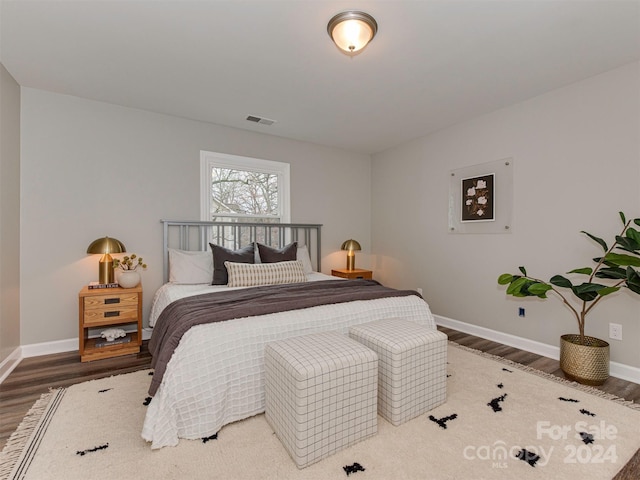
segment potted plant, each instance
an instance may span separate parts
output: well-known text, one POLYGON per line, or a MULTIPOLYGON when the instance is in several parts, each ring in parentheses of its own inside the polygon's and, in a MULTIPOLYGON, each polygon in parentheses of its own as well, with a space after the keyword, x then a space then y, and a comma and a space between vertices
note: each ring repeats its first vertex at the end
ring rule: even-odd
POLYGON ((604 252, 604 256, 593 258, 596 267, 584 267, 575 269, 566 273, 585 276, 585 282, 575 284, 568 278, 562 275, 554 275, 548 282, 529 276, 525 268, 520 266, 521 275, 503 274, 498 278, 499 285, 508 285, 506 293, 515 297, 523 297, 534 296, 546 300, 548 293, 555 294, 572 313, 577 321, 579 330, 579 335, 571 334, 562 336, 560 350, 560 366, 567 377, 578 382, 594 385, 601 385, 609 376, 609 344, 603 340, 585 335, 585 323, 586 317, 596 305, 622 288, 626 288, 640 296, 640 274, 636 268, 640 266, 640 232, 631 225, 640 226, 640 218, 627 220, 623 212, 619 212, 623 227, 619 235, 615 236, 615 240, 609 247, 604 240, 584 231, 581 232, 600 245, 604 252))
POLYGON ((120 270, 118 277, 118 284, 124 288, 132 288, 137 286, 140 282, 140 275, 137 268, 146 269, 147 265, 143 261, 142 257, 138 257, 135 253, 129 256, 125 256, 121 259, 117 258, 113 260, 113 268, 120 270))

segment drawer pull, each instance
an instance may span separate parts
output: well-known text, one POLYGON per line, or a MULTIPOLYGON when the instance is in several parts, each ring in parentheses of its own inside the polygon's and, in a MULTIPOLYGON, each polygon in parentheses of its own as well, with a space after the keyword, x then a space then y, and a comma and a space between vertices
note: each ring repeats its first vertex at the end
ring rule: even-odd
POLYGON ((120 311, 108 311, 104 312, 104 317, 116 317, 120 315, 120 311))
POLYGON ((104 304, 119 304, 121 299, 116 297, 117 298, 108 298, 104 300, 104 304))

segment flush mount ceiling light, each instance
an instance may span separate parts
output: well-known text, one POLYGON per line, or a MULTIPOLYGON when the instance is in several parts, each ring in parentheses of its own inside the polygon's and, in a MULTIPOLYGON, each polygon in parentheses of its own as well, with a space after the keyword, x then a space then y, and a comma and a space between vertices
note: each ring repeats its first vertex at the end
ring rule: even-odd
POLYGON ((377 23, 373 17, 366 13, 358 11, 347 11, 335 15, 329 22, 327 28, 328 33, 334 42, 340 49, 349 54, 354 54, 364 48, 374 37, 377 31, 377 23))

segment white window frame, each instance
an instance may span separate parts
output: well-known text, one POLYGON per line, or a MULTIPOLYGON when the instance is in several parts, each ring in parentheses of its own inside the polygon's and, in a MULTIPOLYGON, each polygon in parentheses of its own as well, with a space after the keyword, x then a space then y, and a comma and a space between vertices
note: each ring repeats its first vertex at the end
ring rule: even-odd
MULTIPOLYGON (((290 165, 287 163, 241 156, 205 151, 200 151, 200 197, 201 201, 200 216, 202 221, 211 221, 210 201, 211 193, 211 168, 225 168, 252 171, 278 175, 278 203, 280 223, 290 223, 290 165)), ((246 221, 251 221, 249 216, 246 221)), ((240 214, 237 218, 243 218, 240 214)))

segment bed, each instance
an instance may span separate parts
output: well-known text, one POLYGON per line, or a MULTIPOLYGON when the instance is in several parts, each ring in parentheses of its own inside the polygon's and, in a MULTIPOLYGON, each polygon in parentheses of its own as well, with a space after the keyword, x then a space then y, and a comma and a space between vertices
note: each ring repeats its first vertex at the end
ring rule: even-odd
POLYGON ((386 318, 401 317, 435 329, 435 322, 427 304, 416 292, 387 289, 374 281, 339 279, 320 273, 321 253, 320 224, 253 224, 222 222, 185 222, 163 221, 164 275, 165 284, 154 294, 149 324, 154 329, 148 346, 153 356, 154 371, 149 392, 152 396, 143 425, 142 436, 154 449, 177 445, 180 439, 202 439, 215 435, 224 425, 264 412, 264 345, 270 341, 322 331, 337 331, 347 334, 349 326, 386 318), (222 284, 211 285, 223 262, 215 262, 218 269, 213 268, 213 257, 220 261, 220 251, 227 255, 243 252, 244 261, 224 262, 227 277, 222 284), (274 276, 260 277, 265 272, 278 271, 274 276), (252 263, 249 259, 250 244, 254 246, 252 263), (298 281, 289 283, 290 276, 298 281))

